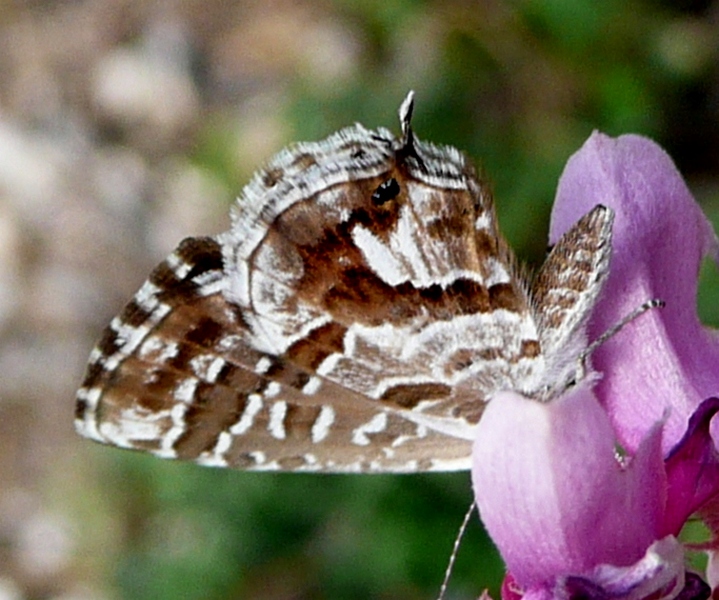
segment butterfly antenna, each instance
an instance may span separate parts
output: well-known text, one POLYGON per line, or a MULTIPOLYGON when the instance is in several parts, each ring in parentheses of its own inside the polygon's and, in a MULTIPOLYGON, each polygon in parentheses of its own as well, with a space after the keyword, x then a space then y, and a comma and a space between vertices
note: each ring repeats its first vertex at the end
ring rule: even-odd
POLYGON ((659 307, 663 308, 666 304, 663 300, 657 299, 653 299, 645 302, 630 313, 613 326, 607 330, 586 348, 579 358, 584 363, 588 357, 600 346, 620 331, 623 327, 651 309, 659 307))
POLYGON ((399 111, 399 116, 403 140, 403 146, 406 146, 411 143, 412 134, 411 125, 411 120, 414 107, 414 98, 415 94, 413 90, 410 90, 401 104, 399 111))
POLYGON ((453 546, 449 561, 437 600, 443 600, 455 562, 461 540, 465 532, 472 514, 475 508, 475 503, 473 500, 465 515, 455 540, 453 546))
POLYGON ((411 125, 411 121, 414 108, 414 91, 410 90, 400 106, 399 113, 402 135, 399 148, 397 148, 397 161, 401 162, 408 159, 414 162, 415 167, 425 172, 428 172, 427 168, 415 147, 415 137, 411 125))

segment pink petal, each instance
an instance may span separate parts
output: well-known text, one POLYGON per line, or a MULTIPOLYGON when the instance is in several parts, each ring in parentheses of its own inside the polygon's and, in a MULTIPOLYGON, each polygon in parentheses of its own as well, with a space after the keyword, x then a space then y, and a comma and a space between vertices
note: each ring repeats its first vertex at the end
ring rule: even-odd
POLYGON ((719 494, 719 455, 710 434, 710 422, 713 416, 719 412, 719 398, 710 398, 701 404, 699 408, 691 417, 688 428, 683 438, 671 452, 665 462, 668 484, 668 498, 664 523, 664 533, 677 535, 690 515, 703 507, 707 502, 719 494))
POLYGON ((621 567, 607 564, 599 565, 583 576, 559 577, 555 580, 532 586, 525 590, 517 589, 511 573, 505 579, 502 589, 502 600, 546 600, 569 599, 598 600, 645 600, 650 598, 656 600, 664 599, 687 600, 701 598, 708 598, 709 588, 698 576, 685 572, 683 547, 674 536, 668 536, 651 545, 643 556, 633 564, 621 567))
POLYGON ((473 484, 480 515, 516 581, 527 589, 562 575, 584 573, 599 564, 629 565, 639 559, 656 538, 663 514, 666 483, 660 448, 661 431, 657 426, 640 447, 629 468, 622 470, 615 459, 614 434, 604 411, 586 383, 547 404, 531 400, 512 392, 500 392, 489 403, 479 425, 473 453, 473 484))
POLYGON ((717 255, 718 242, 711 227, 667 154, 651 140, 629 134, 615 139, 595 132, 584 145, 569 161, 561 178, 553 212, 550 239, 552 243, 579 218, 599 203, 608 206, 616 211, 611 274, 589 328, 590 339, 595 339, 645 301, 658 297, 666 302, 666 307, 641 316, 595 352, 592 363, 604 376, 597 389, 597 395, 608 410, 623 445, 630 451, 636 449, 648 430, 669 411, 663 446, 665 453, 682 437, 689 417, 704 398, 719 394, 719 339, 716 333, 702 327, 696 313, 697 276, 702 257, 707 254, 717 255))
MULTIPOLYGON (((617 567, 613 565, 598 565, 585 580, 591 583, 594 588, 602 591, 607 597, 639 600, 644 598, 665 597, 673 597, 685 587, 684 554, 681 544, 672 536, 668 536, 649 547, 643 557, 633 564, 625 567, 617 567)), ((580 584, 579 580, 575 580, 574 585, 580 584)), ((588 597, 573 595, 569 597, 588 597)))

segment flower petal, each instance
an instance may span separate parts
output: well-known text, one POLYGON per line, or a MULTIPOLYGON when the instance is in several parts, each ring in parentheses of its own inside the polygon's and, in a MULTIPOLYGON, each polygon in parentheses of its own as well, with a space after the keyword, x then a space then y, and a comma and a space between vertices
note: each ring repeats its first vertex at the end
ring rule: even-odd
POLYGON ((719 339, 715 333, 702 327, 696 313, 697 276, 702 258, 707 254, 719 257, 717 237, 668 155, 655 143, 641 136, 627 135, 615 139, 595 132, 578 152, 569 160, 560 181, 552 217, 550 242, 554 242, 579 218, 598 204, 609 206, 616 211, 610 276, 589 327, 589 339, 595 339, 648 299, 657 298, 666 301, 666 307, 641 316, 597 350, 592 358, 595 368, 604 374, 596 393, 607 409, 624 446, 631 451, 636 449, 650 427, 664 417, 667 407, 671 408, 665 428, 664 451, 668 451, 683 435, 688 418, 704 398, 719 394, 719 339))
POLYGON ((677 535, 690 515, 703 507, 706 502, 719 494, 719 455, 710 434, 710 423, 713 416, 719 412, 719 398, 710 398, 703 402, 690 419, 688 428, 684 436, 667 457, 665 462, 668 484, 668 498, 664 523, 664 533, 677 535))
POLYGON ((649 597, 665 597, 672 598, 683 589, 685 584, 684 561, 684 553, 681 544, 671 535, 650 545, 643 557, 634 564, 624 567, 617 567, 613 565, 598 565, 587 578, 568 578, 562 586, 571 593, 566 597, 602 597, 597 594, 581 594, 582 589, 601 591, 605 598, 620 598, 628 600, 639 600, 649 597))
POLYGON ((663 514, 666 482, 660 447, 661 431, 658 426, 652 431, 627 469, 621 469, 615 458, 614 434, 605 413, 585 383, 549 403, 541 403, 512 392, 498 393, 488 405, 479 424, 473 454, 473 484, 480 515, 516 581, 526 589, 564 575, 585 573, 600 563, 628 566, 638 560, 657 537, 663 514))
POLYGON ((545 600, 568 599, 599 600, 642 600, 650 598, 657 600, 665 599, 680 600, 706 600, 710 594, 710 587, 696 574, 685 572, 683 547, 674 536, 669 536, 652 544, 644 555, 634 564, 622 567, 611 565, 599 565, 589 573, 583 576, 562 577, 553 582, 537 585, 525 590, 518 589, 511 573, 507 575, 502 587, 502 600, 545 600))

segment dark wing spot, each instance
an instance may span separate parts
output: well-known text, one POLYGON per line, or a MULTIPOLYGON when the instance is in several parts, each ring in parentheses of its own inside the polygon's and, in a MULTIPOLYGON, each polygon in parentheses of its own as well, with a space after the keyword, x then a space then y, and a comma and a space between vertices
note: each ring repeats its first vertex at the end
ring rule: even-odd
POLYGON ((331 353, 342 352, 344 348, 343 341, 347 328, 335 322, 331 322, 311 331, 308 335, 294 343, 286 352, 285 356, 293 363, 304 369, 315 370, 331 353))
POLYGON ((196 344, 205 347, 211 347, 221 339, 224 335, 224 327, 219 323, 213 319, 208 317, 203 317, 185 336, 185 341, 189 343, 196 344))
POLYGON ((411 409, 418 405, 421 401, 430 400, 436 400, 448 397, 451 393, 451 388, 445 384, 433 383, 426 383, 422 384, 403 384, 397 385, 386 390, 380 399, 384 402, 394 404, 403 408, 411 409))
POLYGON ((237 422, 246 410, 248 400, 246 394, 225 387, 207 383, 200 383, 197 387, 190 403, 184 416, 185 424, 185 429, 175 442, 174 447, 180 459, 192 459, 204 452, 211 451, 217 444, 218 439, 221 433, 228 430, 232 424, 237 422))
POLYGON ((119 339, 117 334, 111 327, 107 327, 104 331, 100 340, 97 345, 97 348, 104 357, 111 356, 122 347, 123 341, 119 339))
POLYGON ((88 365, 84 380, 81 386, 89 389, 94 387, 99 384, 101 378, 105 372, 101 364, 97 362, 88 365))
POLYGON ((539 341, 535 340, 522 340, 520 350, 520 358, 534 358, 538 356, 541 352, 541 347, 539 341))
POLYGON ((392 200, 398 196, 400 192, 400 188, 399 184, 395 178, 390 178, 379 185, 372 195, 372 200, 375 205, 381 205, 392 200))
POLYGON ((192 266, 191 272, 188 277, 214 269, 221 269, 223 265, 222 250, 220 245, 217 241, 210 237, 197 237, 195 238, 187 238, 183 240, 175 251, 178 257, 192 266))
POLYGON ((264 375, 267 379, 276 381, 288 386, 298 389, 302 389, 306 385, 310 378, 309 374, 296 366, 283 357, 279 359, 271 365, 264 375))
POLYGON ((519 313, 523 308, 523 299, 518 294, 511 283, 498 283, 489 287, 489 299, 492 310, 501 309, 519 313))
POLYGON ((133 299, 126 305, 119 318, 122 323, 134 327, 138 327, 146 322, 151 317, 151 312, 146 310, 133 299))
POLYGON ((158 266, 150 275, 150 281, 160 289, 157 294, 157 298, 162 302, 181 302, 185 299, 190 299, 195 296, 199 285, 193 281, 193 278, 213 270, 218 271, 223 268, 223 259, 221 247, 217 241, 209 237, 187 238, 183 240, 175 251, 177 257, 190 266, 190 270, 180 279, 176 271, 165 261, 158 266))
POLYGON ((264 185, 269 188, 273 187, 281 180, 284 175, 283 169, 277 168, 272 168, 274 169, 269 169, 262 173, 262 180, 264 185))
POLYGON ((75 405, 75 419, 80 420, 84 419, 85 413, 88 409, 88 405, 86 401, 82 399, 78 398, 75 405))

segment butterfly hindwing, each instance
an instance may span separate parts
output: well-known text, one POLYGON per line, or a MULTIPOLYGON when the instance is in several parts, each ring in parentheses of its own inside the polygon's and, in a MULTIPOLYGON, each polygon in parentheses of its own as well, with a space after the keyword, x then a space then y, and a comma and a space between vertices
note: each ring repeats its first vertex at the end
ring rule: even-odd
POLYGON ((106 330, 78 396, 77 428, 82 434, 105 443, 149 451, 163 457, 194 460, 202 464, 262 470, 323 470, 340 472, 438 470, 467 467, 468 441, 450 440, 389 410, 378 409, 377 403, 316 375, 299 365, 327 352, 334 343, 315 334, 316 347, 304 347, 302 360, 270 355, 255 349, 241 310, 228 303, 216 286, 221 279, 221 246, 212 238, 187 239, 153 274, 127 308, 106 330), (202 285, 212 282, 204 294, 202 285))

